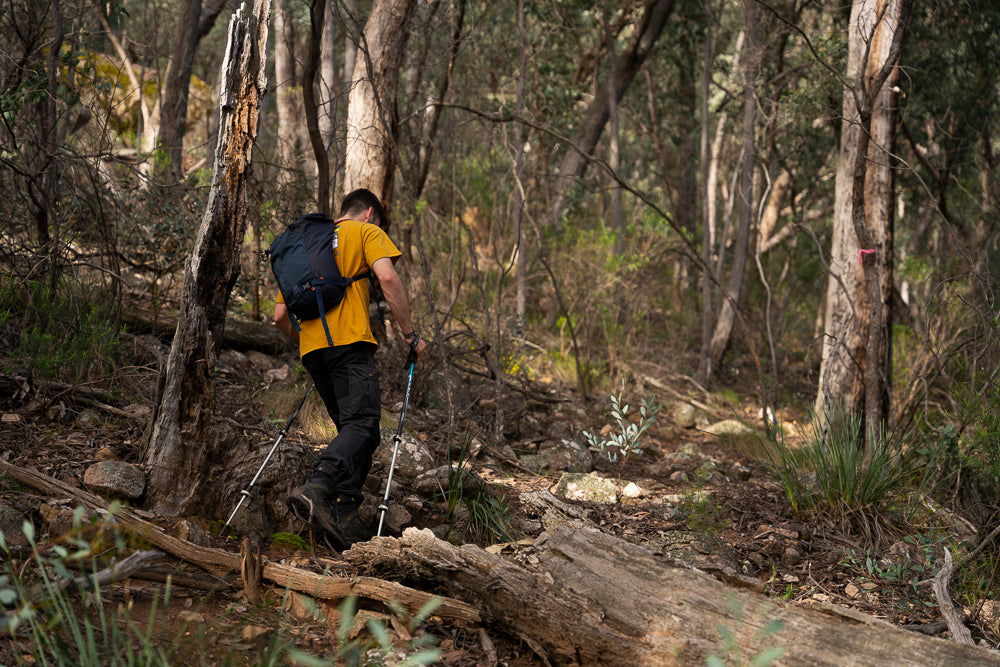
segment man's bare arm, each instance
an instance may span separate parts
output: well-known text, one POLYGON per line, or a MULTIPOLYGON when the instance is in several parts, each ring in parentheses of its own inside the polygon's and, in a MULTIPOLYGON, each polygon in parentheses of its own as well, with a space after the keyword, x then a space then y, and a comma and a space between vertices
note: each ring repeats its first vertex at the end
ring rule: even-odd
MULTIPOLYGON (((387 303, 397 323, 404 334, 414 331, 408 299, 402 282, 394 268, 393 261, 389 258, 381 258, 373 263, 372 269, 378 279, 387 303)), ((423 340, 419 340, 415 348, 418 360, 422 357, 426 344, 423 340)))

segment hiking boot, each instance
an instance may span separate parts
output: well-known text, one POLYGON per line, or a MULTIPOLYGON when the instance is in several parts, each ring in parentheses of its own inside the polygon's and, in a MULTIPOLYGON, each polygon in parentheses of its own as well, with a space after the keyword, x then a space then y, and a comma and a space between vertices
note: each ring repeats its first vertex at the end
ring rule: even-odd
POLYGON ((357 539, 349 543, 338 523, 331 499, 330 487, 319 480, 312 479, 296 489, 286 498, 286 504, 291 513, 299 519, 324 531, 330 539, 334 548, 339 551, 346 549, 357 539))
POLYGON ((348 548, 355 543, 369 541, 374 535, 374 533, 369 525, 362 521, 358 513, 358 505, 338 505, 338 526, 343 536, 348 548))

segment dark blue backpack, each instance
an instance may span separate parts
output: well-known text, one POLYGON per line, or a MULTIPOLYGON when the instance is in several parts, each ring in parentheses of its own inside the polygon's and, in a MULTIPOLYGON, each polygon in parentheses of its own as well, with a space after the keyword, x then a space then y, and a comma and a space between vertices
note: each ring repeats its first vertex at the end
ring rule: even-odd
POLYGON ((357 280, 369 277, 370 271, 350 278, 343 277, 335 260, 337 223, 321 213, 313 213, 301 217, 292 223, 272 243, 269 252, 271 266, 295 330, 301 331, 299 322, 321 318, 329 345, 334 345, 325 316, 326 312, 336 306, 343 299, 347 286, 357 280))

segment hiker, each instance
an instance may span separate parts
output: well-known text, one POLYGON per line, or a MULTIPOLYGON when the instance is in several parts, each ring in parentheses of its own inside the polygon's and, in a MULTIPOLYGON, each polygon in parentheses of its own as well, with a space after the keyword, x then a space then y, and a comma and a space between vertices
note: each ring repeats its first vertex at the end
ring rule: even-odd
MULTIPOLYGON (((337 434, 317 460, 311 477, 287 497, 286 504, 297 517, 321 528, 337 550, 348 549, 353 543, 370 539, 374 531, 359 518, 358 508, 363 500, 363 486, 371 467, 373 454, 380 441, 381 398, 378 373, 374 358, 378 346, 371 329, 368 311, 370 280, 355 280, 347 286, 342 300, 322 317, 298 321, 291 317, 283 294, 279 295, 274 312, 274 323, 294 342, 298 342, 302 365, 310 374, 331 418, 337 427, 337 434)), ((388 221, 379 197, 367 189, 358 189, 347 195, 341 205, 331 249, 342 276, 358 276, 370 271, 378 282, 400 330, 419 361, 427 345, 413 328, 406 292, 394 266, 401 254, 381 227, 388 221)))

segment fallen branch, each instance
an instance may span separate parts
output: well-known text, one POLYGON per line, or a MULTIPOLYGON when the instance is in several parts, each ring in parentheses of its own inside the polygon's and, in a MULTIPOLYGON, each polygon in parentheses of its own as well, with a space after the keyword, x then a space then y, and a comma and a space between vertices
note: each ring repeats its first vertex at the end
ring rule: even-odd
MULTIPOLYGON (((479 622, 480 616, 476 607, 462 601, 433 595, 392 582, 370 577, 340 577, 329 574, 322 575, 282 564, 268 562, 263 564, 262 573, 264 578, 279 586, 319 598, 337 600, 352 596, 387 603, 399 603, 414 613, 431 600, 437 598, 441 601, 435 612, 437 616, 470 623, 479 622)), ((194 564, 213 574, 222 575, 240 571, 242 558, 239 554, 215 548, 201 546, 166 534, 158 526, 139 517, 127 509, 117 509, 113 516, 117 525, 173 556, 194 564)), ((91 509, 108 511, 109 503, 95 494, 79 489, 32 469, 21 468, 0 459, 0 472, 28 486, 55 496, 67 497, 91 509)))
POLYGON ((158 551, 137 551, 111 566, 91 575, 86 575, 70 579, 64 579, 54 586, 58 590, 63 590, 75 584, 75 589, 83 589, 94 590, 111 583, 133 577, 145 569, 153 561, 164 555, 158 551))
POLYGON ((949 549, 944 547, 944 565, 938 573, 932 580, 933 590, 943 617, 947 624, 949 632, 954 640, 963 644, 975 645, 971 633, 957 613, 951 600, 948 590, 949 581, 954 568, 953 561, 949 549))

